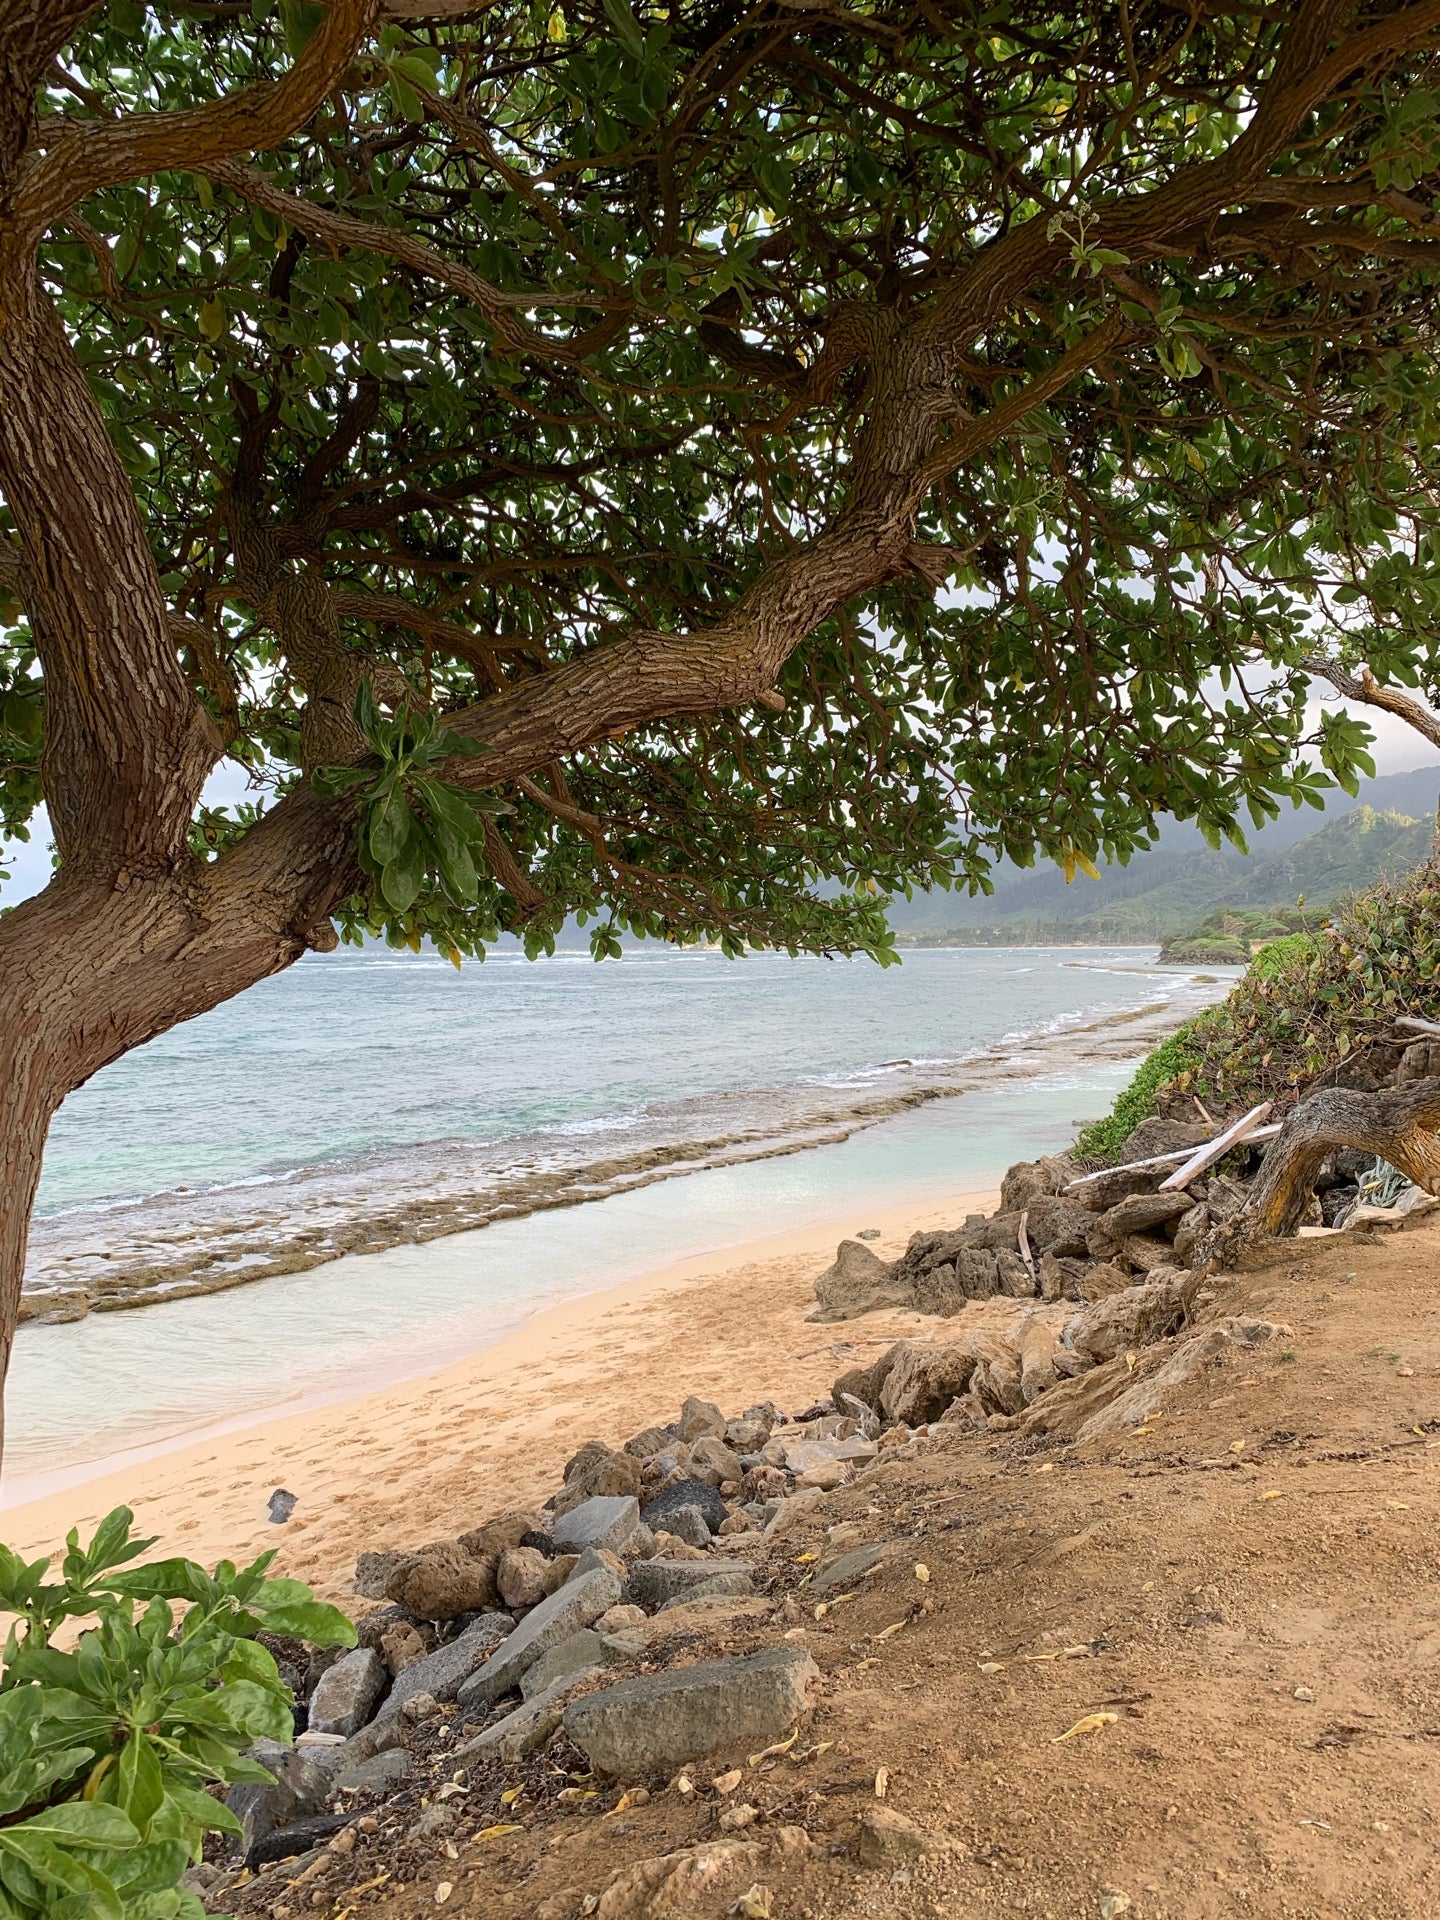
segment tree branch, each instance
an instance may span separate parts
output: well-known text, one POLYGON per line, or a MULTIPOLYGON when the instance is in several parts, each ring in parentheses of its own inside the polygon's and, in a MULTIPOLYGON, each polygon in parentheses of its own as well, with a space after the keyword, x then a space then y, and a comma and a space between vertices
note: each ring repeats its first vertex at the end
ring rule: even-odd
POLYGON ((1440 718, 1416 700, 1380 683, 1367 665, 1362 663, 1355 674, 1349 673, 1339 662, 1316 656, 1302 662, 1307 671, 1331 684, 1342 696, 1384 711, 1404 720, 1434 746, 1440 747, 1440 718))
POLYGON ((278 145, 313 116, 376 22, 379 0, 330 0, 320 24, 284 78, 252 87, 197 108, 150 114, 132 114, 110 122, 62 123, 64 129, 49 148, 23 171, 9 209, 12 227, 9 245, 21 257, 30 252, 50 226, 89 194, 171 168, 204 171, 238 153, 266 152, 278 145))
POLYGON ((98 10, 101 0, 0 0, 0 185, 8 185, 13 170, 33 135, 36 90, 55 57, 86 18, 98 10))

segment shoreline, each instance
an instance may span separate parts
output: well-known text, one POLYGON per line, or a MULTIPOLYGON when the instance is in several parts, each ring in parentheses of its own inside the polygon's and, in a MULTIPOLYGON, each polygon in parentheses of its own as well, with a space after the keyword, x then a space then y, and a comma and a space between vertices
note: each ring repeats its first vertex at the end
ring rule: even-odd
POLYGON ((112 1506, 130 1505, 141 1529, 206 1564, 278 1548, 278 1571, 308 1580, 324 1597, 353 1605, 350 1576, 355 1554, 447 1536, 550 1490, 574 1447, 593 1435, 618 1443, 695 1392, 800 1405, 827 1388, 848 1357, 904 1336, 934 1337, 934 1319, 901 1309, 834 1326, 808 1322, 815 1277, 832 1259, 838 1239, 877 1228, 876 1251, 893 1258, 913 1232, 954 1223, 997 1202, 992 1188, 839 1216, 663 1265, 536 1312, 499 1340, 452 1364, 356 1397, 268 1410, 13 1484, 0 1495, 6 1543, 28 1556, 56 1550, 72 1525, 86 1538, 112 1506), (281 1528, 266 1521, 266 1502, 278 1486, 297 1495, 295 1517, 281 1528))
MULTIPOLYGON (((667 1140, 656 1138, 599 1157, 545 1165, 547 1149, 505 1144, 509 1165, 447 1169, 443 1180, 418 1178, 377 1203, 362 1168, 300 1168, 249 1188, 243 1201, 235 1184, 193 1193, 187 1189, 36 1217, 19 1326, 51 1326, 208 1296, 408 1245, 426 1245, 505 1222, 574 1207, 711 1169, 743 1166, 836 1145, 917 1108, 1021 1081, 1040 1073, 1073 1070, 1142 1052, 1170 1034, 1192 1011, 1174 995, 1019 1035, 942 1064, 907 1060, 880 1064, 912 1072, 910 1084, 851 1086, 803 1086, 767 1090, 779 1104, 768 1125, 711 1126, 667 1140)), ((1229 982, 1194 977, 1192 996, 1205 1003, 1229 982)), ((462 1164, 467 1151, 489 1152, 486 1143, 446 1155, 462 1164)))

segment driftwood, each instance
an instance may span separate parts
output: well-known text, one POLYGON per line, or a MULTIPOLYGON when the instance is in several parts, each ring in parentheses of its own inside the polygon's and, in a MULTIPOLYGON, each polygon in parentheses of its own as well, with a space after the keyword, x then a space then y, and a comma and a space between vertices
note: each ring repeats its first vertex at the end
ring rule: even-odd
POLYGON ((1274 1104, 1267 1100, 1254 1108, 1192 1154, 1179 1168, 1160 1184, 1160 1193, 1186 1188, 1191 1181, 1219 1160, 1234 1147, 1257 1138, 1274 1104))
POLYGON ((1379 1156, 1428 1193, 1440 1195, 1440 1078, 1431 1078, 1372 1094, 1332 1088, 1312 1093, 1295 1108, 1269 1146, 1252 1189, 1242 1223, 1246 1234, 1292 1235, 1300 1225, 1323 1162, 1336 1147, 1346 1147, 1379 1156))
MULTIPOLYGON (((1189 1147, 1170 1151, 1140 1160, 1115 1166, 1104 1166, 1068 1182, 1062 1192, 1069 1193, 1101 1179, 1120 1173, 1145 1171, 1164 1166, 1174 1166, 1190 1160, 1199 1152, 1206 1152, 1215 1142, 1208 1142, 1200 1149, 1189 1147)), ((1258 1141, 1271 1139, 1280 1132, 1279 1122, 1268 1126, 1258 1126, 1244 1136, 1244 1144, 1253 1144, 1258 1141)), ((1230 1145, 1239 1143, 1237 1139, 1232 1139, 1230 1145)))
POLYGON ((1406 1028, 1430 1036, 1440 1037, 1440 1023, 1431 1020, 1410 1016, 1400 1016, 1394 1021, 1396 1026, 1406 1028))

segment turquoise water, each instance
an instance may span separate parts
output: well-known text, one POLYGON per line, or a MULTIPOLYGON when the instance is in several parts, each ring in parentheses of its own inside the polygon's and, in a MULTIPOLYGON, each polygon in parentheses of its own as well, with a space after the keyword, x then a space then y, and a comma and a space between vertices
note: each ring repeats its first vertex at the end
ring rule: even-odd
POLYGON ((594 1186, 600 1198, 197 1297, 20 1331, 7 1396, 6 1498, 24 1498, 40 1476, 276 1407, 343 1396, 440 1366, 501 1337, 536 1309, 684 1257, 828 1218, 855 1232, 868 1209, 993 1184, 1011 1161, 1065 1145, 1081 1120, 1103 1112, 1146 1043, 1102 1022, 1131 1007, 1197 1007, 1221 990, 1134 949, 914 952, 900 969, 759 956, 734 965, 713 954, 638 953, 601 968, 569 955, 534 967, 503 958, 461 974, 420 956, 317 957, 109 1068, 67 1103, 54 1129, 35 1240, 39 1265, 113 1261, 127 1249, 273 1231, 426 1192, 501 1182, 516 1167, 594 1186), (743 1142, 743 1165, 713 1152, 700 1170, 622 1191, 602 1185, 600 1162, 676 1140, 743 1142))

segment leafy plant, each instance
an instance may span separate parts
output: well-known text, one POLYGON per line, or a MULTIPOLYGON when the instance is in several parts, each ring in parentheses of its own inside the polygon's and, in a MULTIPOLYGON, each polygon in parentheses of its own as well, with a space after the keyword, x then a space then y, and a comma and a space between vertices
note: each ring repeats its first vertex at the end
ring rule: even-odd
POLYGON ((201 1920, 201 1903, 177 1884, 210 1830, 239 1832, 238 1821, 207 1788, 272 1777, 243 1751, 261 1736, 286 1743, 293 1734, 293 1699, 257 1633, 290 1633, 320 1645, 354 1645, 354 1626, 297 1580, 266 1578, 272 1552, 242 1570, 223 1560, 212 1574, 184 1557, 131 1565, 155 1542, 132 1535, 132 1511, 121 1506, 104 1520, 86 1549, 72 1530, 56 1580, 47 1581, 50 1556, 30 1562, 0 1545, 0 1609, 14 1616, 0 1673, 0 1920, 201 1920), (92 1620, 70 1647, 55 1644, 67 1621, 92 1620))
POLYGON ((1191 1022, 1170 1036, 1142 1062, 1131 1082, 1117 1097, 1109 1115, 1082 1131, 1075 1150, 1086 1159, 1114 1160, 1128 1135, 1145 1119, 1155 1112, 1158 1091, 1192 1069, 1196 1058, 1192 1038, 1197 1022, 1191 1022))
POLYGON ((437 883, 452 906, 473 908, 478 898, 479 873, 484 867, 485 816, 511 811, 506 803, 487 793, 467 793, 439 777, 444 762, 457 756, 469 757, 485 751, 481 744, 448 728, 435 713, 413 714, 407 704, 391 717, 380 710, 368 679, 362 679, 353 702, 356 723, 380 765, 378 773, 371 765, 322 769, 313 779, 317 792, 332 799, 352 792, 360 798, 358 847, 361 864, 374 881, 381 901, 397 917, 408 914, 428 882, 437 883))

